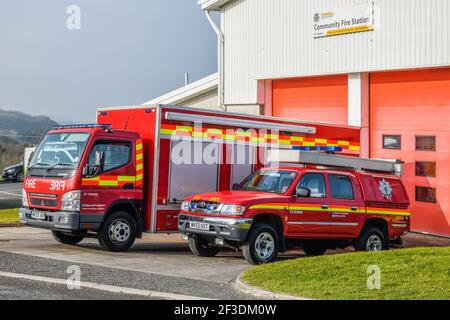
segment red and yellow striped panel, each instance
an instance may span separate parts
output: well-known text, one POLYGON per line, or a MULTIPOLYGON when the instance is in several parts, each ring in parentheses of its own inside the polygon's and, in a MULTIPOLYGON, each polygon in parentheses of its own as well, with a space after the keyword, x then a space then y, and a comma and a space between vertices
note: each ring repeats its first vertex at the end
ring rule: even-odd
POLYGON ((135 183, 136 187, 142 186, 143 184, 143 171, 144 167, 143 150, 143 144, 142 139, 140 139, 136 141, 136 178, 135 183))
POLYGON ((122 187, 126 184, 131 184, 135 185, 136 180, 136 176, 108 176, 104 175, 106 176, 99 176, 91 178, 83 178, 82 181, 82 186, 108 187, 122 187))
POLYGON ((374 214, 372 215, 387 215, 406 216, 410 216, 410 211, 403 209, 382 208, 368 207, 360 207, 353 211, 351 206, 335 206, 328 208, 324 208, 320 205, 302 204, 297 204, 269 203, 264 204, 250 206, 249 209, 252 210, 264 209, 277 210, 302 211, 334 212, 349 213, 374 214))
POLYGON ((358 142, 338 140, 318 138, 314 138, 273 134, 259 134, 255 131, 241 131, 243 130, 230 131, 212 128, 200 128, 188 126, 182 126, 166 124, 163 124, 159 133, 163 135, 198 138, 232 141, 238 141, 254 143, 276 144, 280 145, 306 147, 317 147, 321 146, 330 147, 340 147, 345 150, 354 151, 360 151, 360 143, 358 142))

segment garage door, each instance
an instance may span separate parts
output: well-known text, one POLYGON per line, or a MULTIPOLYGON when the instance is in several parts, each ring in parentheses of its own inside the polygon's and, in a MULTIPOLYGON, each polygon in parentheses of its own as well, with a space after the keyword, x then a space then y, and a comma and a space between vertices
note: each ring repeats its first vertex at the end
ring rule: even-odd
POLYGON ((437 234, 450 235, 450 85, 450 68, 428 70, 371 74, 370 95, 371 157, 380 158, 399 158, 405 161, 405 174, 404 179, 412 204, 412 214, 411 223, 414 230, 437 234))
POLYGON ((310 121, 324 121, 341 125, 347 125, 348 121, 347 111, 348 99, 348 75, 339 75, 336 76, 274 80, 273 84, 273 116, 310 121))

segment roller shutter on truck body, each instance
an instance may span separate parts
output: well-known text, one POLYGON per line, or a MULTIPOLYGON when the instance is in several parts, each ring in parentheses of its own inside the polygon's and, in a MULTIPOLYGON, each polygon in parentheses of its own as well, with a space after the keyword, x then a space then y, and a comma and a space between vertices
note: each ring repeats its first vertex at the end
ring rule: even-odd
POLYGON ((348 101, 348 75, 339 75, 335 76, 316 77, 274 80, 273 83, 272 101, 273 105, 273 116, 310 121, 321 121, 341 125, 347 125, 348 121, 348 113, 347 109, 348 101))
POLYGON ((398 158, 405 161, 405 169, 404 182, 411 201, 411 226, 413 230, 445 235, 450 235, 450 92, 450 68, 439 69, 419 70, 396 72, 376 73, 370 75, 370 133, 371 157, 378 158, 398 158))

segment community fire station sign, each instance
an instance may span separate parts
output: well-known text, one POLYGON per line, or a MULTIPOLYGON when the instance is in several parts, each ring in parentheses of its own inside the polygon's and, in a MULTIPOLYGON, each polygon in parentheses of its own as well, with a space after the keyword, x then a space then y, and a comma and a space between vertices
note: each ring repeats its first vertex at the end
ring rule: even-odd
POLYGON ((319 38, 340 35, 374 30, 374 6, 373 3, 364 5, 341 8, 330 11, 319 12, 315 12, 313 18, 313 30, 314 38, 319 38))

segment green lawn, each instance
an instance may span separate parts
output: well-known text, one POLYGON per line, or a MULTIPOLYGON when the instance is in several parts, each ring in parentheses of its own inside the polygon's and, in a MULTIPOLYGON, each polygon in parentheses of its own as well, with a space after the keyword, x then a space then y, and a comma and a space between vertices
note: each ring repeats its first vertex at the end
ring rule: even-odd
POLYGON ((0 210, 0 224, 16 224, 19 222, 18 215, 19 209, 7 209, 5 210, 0 210))
POLYGON ((256 267, 251 269, 244 274, 243 280, 252 285, 271 291, 315 299, 335 299, 339 300, 372 299, 384 300, 389 299, 401 300, 406 299, 418 300, 427 299, 450 299, 450 247, 444 248, 424 248, 393 250, 374 253, 355 253, 332 255, 283 261, 256 267), (381 273, 381 289, 368 290, 368 268, 371 264, 379 266, 381 273))

